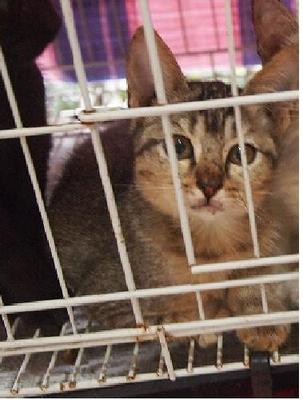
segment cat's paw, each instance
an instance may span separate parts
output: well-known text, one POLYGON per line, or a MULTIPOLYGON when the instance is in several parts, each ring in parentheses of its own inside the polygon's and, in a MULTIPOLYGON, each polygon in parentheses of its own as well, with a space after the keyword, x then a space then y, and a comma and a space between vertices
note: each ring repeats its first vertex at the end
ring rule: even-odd
POLYGON ((276 326, 260 327, 246 329, 242 329, 237 331, 237 335, 241 342, 247 345, 250 349, 254 350, 265 351, 274 351, 278 349, 287 339, 290 332, 290 325, 280 325, 276 326))
POLYGON ((215 334, 203 334, 205 335, 200 335, 198 338, 198 343, 200 347, 205 348, 206 348, 217 343, 218 336, 215 334))

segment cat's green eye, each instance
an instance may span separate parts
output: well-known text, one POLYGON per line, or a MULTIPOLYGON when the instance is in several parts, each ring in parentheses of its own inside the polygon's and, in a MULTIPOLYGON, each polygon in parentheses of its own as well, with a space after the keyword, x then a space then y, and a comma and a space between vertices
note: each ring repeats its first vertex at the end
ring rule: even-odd
MULTIPOLYGON (((227 158, 228 162, 238 165, 241 165, 241 150, 239 145, 238 144, 234 146, 233 146, 229 152, 228 156, 227 158)), ((250 164, 255 160, 256 154, 256 148, 253 146, 249 144, 245 144, 245 147, 247 159, 247 163, 250 164)))
POLYGON ((176 153, 179 160, 188 159, 192 158, 193 156, 193 148, 190 140, 187 138, 183 136, 179 135, 174 135, 173 138, 175 146, 176 153))

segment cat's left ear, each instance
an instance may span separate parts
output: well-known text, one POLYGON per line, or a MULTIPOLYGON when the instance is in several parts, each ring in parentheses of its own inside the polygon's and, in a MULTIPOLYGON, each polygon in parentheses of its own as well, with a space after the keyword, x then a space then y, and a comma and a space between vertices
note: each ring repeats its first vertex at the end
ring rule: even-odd
MULTIPOLYGON (((141 26, 136 31, 132 39, 128 50, 126 71, 128 86, 128 102, 130 107, 134 107, 147 106, 151 105, 155 97, 155 91, 152 73, 149 61, 149 57, 145 40, 143 27, 141 26)), ((188 90, 188 86, 185 78, 172 52, 159 35, 155 31, 155 36, 160 62, 162 70, 165 88, 168 99, 176 90, 181 91, 188 90)))
POLYGON ((252 0, 253 16, 253 22, 256 35, 258 52, 263 64, 269 62, 275 54, 276 54, 283 48, 298 41, 298 24, 295 17, 280 0, 252 0))

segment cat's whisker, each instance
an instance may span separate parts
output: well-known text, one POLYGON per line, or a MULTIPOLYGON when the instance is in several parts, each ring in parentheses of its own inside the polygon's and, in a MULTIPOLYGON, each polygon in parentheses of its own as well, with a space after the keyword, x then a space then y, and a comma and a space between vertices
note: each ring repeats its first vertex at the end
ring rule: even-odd
POLYGON ((174 187, 170 186, 150 186, 150 187, 143 185, 142 186, 138 185, 119 184, 118 184, 114 184, 113 187, 124 187, 148 190, 174 190, 174 187))

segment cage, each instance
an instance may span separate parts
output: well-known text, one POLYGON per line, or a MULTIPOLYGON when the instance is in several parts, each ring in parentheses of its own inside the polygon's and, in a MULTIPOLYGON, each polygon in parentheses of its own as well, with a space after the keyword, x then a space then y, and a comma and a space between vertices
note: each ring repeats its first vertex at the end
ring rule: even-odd
MULTIPOLYGON (((190 381, 195 377, 222 377, 233 371, 258 371, 258 356, 269 367, 279 368, 298 364, 298 309, 293 309, 271 312, 267 299, 267 286, 298 281, 298 271, 292 271, 270 274, 248 275, 244 278, 156 287, 137 288, 121 223, 99 129, 121 120, 133 119, 147 116, 160 117, 165 137, 188 267, 193 275, 224 271, 257 268, 262 272, 267 265, 298 264, 299 254, 286 254, 263 257, 260 252, 251 185, 246 155, 242 160, 253 252, 253 258, 223 262, 198 264, 196 258, 171 131, 170 116, 180 113, 228 107, 234 108, 238 141, 242 152, 246 154, 241 124, 240 106, 272 102, 286 102, 298 99, 298 90, 293 90, 244 96, 239 96, 238 84, 243 85, 260 67, 253 46, 255 40, 246 25, 250 8, 247 1, 218 0, 200 1, 174 1, 166 2, 141 0, 135 1, 62 0, 55 5, 61 8, 65 31, 60 33, 61 42, 57 46, 57 56, 62 65, 56 66, 53 59, 55 50, 51 47, 39 60, 48 82, 49 125, 25 128, 19 112, 6 61, 2 51, 0 55, 1 72, 16 128, 0 130, 0 139, 19 138, 63 297, 60 298, 0 305, 2 320, 0 350, 0 396, 37 396, 68 393, 88 389, 106 390, 120 385, 115 393, 126 394, 131 383, 133 388, 155 380, 163 390, 162 381, 190 381), (49 186, 55 185, 57 171, 65 167, 60 157, 80 141, 91 140, 100 177, 116 241, 127 290, 73 296, 68 289, 48 214, 26 138, 48 134, 53 135, 53 147, 49 170, 49 186), (160 32, 167 30, 165 38, 170 43, 183 69, 189 71, 190 78, 221 79, 231 83, 232 97, 168 104, 153 26, 160 32), (124 58, 127 41, 142 20, 158 104, 150 107, 125 108, 124 58), (237 315, 220 318, 206 318, 201 293, 211 290, 258 286, 263 312, 252 315, 237 315), (192 293, 196 298, 199 320, 179 321, 148 325, 142 316, 141 305, 145 299, 183 295, 192 293), (286 347, 267 353, 255 353, 237 340, 233 332, 239 329, 287 324, 294 325, 286 347), (93 320, 86 318, 85 307, 95 304, 109 304, 126 301, 131 304, 135 322, 131 327, 104 329, 96 327, 93 320), (56 335, 43 335, 40 327, 33 328, 22 321, 24 313, 61 309, 67 310, 68 319, 56 335), (217 334, 216 345, 205 349, 198 347, 195 337, 206 334, 217 334), (54 112, 54 99, 64 95, 65 90, 70 90, 68 111, 54 112), (63 74, 67 80, 76 80, 76 86, 59 86, 54 90, 51 86, 55 75, 63 74), (201 32, 199 18, 210 28, 205 33, 207 46, 200 46, 195 31, 201 32), (106 61, 95 61, 93 51, 106 53, 106 61), (102 32, 98 38, 91 30, 95 23, 102 32), (95 82, 100 78, 116 78, 105 83, 95 82), (128 14, 128 31, 125 26, 126 10, 128 14), (93 12, 97 7, 99 22, 93 12), (205 69, 197 70, 198 65, 204 65, 205 69), (15 320, 9 317, 17 314, 15 320)), ((296 2, 287 2, 295 12, 296 2)))

